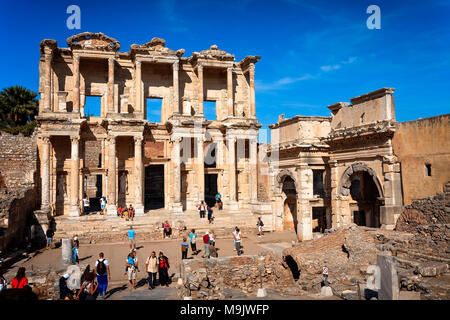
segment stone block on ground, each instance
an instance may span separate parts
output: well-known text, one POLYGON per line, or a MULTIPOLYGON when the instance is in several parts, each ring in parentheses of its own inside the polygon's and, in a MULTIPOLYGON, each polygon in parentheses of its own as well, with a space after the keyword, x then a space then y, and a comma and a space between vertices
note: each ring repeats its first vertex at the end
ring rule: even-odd
POLYGON ((431 262, 426 262, 422 263, 416 267, 415 271, 416 273, 421 275, 424 277, 433 277, 438 276, 446 272, 448 268, 448 264, 441 262, 437 262, 429 261, 431 262))
POLYGON ((378 255, 377 260, 377 264, 380 269, 380 288, 378 291, 378 300, 399 300, 399 284, 397 272, 397 263, 395 258, 391 256, 383 255, 378 255))

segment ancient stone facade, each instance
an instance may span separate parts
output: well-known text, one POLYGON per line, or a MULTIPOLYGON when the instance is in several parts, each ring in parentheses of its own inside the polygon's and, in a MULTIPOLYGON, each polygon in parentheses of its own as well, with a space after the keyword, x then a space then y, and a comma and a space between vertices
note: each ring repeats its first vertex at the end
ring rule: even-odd
POLYGON ((383 88, 351 99, 351 104, 341 102, 328 106, 332 113, 332 117, 310 117, 298 116, 288 119, 281 115, 277 123, 269 126, 272 131, 272 140, 268 154, 276 154, 269 166, 271 175, 272 205, 274 213, 274 222, 276 230, 295 229, 299 240, 312 240, 315 232, 323 233, 325 229, 345 227, 353 223, 364 226, 393 229, 404 205, 404 197, 409 200, 429 196, 440 190, 449 179, 448 131, 449 115, 402 123, 396 123, 393 92, 393 88, 383 88), (433 175, 429 172, 433 166, 433 175))
POLYGON ((120 52, 120 42, 103 34, 86 32, 67 38, 68 48, 59 48, 56 41, 48 39, 41 41, 40 82, 39 90, 41 97, 38 121, 39 152, 41 161, 41 211, 49 211, 53 205, 57 215, 80 216, 80 200, 86 196, 97 201, 102 195, 107 197, 107 215, 116 215, 117 206, 132 203, 138 215, 156 206, 170 210, 175 213, 195 209, 202 200, 212 204, 217 190, 223 195, 224 208, 233 211, 247 208, 257 200, 257 134, 261 126, 255 116, 254 72, 259 56, 248 56, 236 63, 234 56, 212 45, 210 49, 195 53, 190 57, 183 57, 184 49, 172 50, 165 46, 165 40, 156 38, 142 45, 133 44, 128 52, 120 52), (147 120, 149 99, 160 99, 161 106, 161 121, 157 123, 147 120), (86 115, 85 109, 86 99, 92 96, 101 97, 100 117, 86 115), (216 119, 205 119, 204 101, 213 101, 216 105, 216 119))

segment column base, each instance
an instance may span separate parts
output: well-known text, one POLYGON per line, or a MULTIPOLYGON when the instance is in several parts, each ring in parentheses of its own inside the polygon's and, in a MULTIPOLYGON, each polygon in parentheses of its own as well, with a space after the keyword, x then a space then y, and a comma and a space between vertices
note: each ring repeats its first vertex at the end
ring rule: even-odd
POLYGON ((112 204, 111 205, 107 205, 106 210, 107 215, 110 216, 117 216, 117 206, 112 204))
POLYGON ((141 204, 136 204, 135 207, 135 215, 138 216, 144 216, 144 206, 141 204))
POLYGON ((237 201, 233 200, 229 200, 227 206, 226 206, 229 211, 231 212, 235 212, 239 211, 239 203, 237 201))
POLYGON ((172 203, 170 207, 170 211, 175 214, 178 214, 183 213, 183 207, 181 202, 177 203, 172 203))
POLYGON ((79 217, 81 215, 80 208, 77 206, 71 206, 69 210, 69 216, 72 217, 79 217))

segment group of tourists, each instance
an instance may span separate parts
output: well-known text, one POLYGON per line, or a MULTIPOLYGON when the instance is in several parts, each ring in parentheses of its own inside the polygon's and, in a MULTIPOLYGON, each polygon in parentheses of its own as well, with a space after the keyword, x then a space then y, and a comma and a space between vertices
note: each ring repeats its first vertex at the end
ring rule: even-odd
POLYGON ((128 208, 126 205, 122 206, 119 206, 117 212, 117 216, 121 217, 119 218, 124 218, 125 216, 126 221, 130 221, 129 220, 133 221, 135 216, 135 210, 132 204, 129 204, 128 208))
POLYGON ((200 218, 205 218, 206 211, 207 213, 207 217, 208 221, 210 224, 213 223, 214 218, 213 215, 213 211, 212 207, 207 205, 204 201, 201 201, 201 202, 198 208, 199 212, 200 218))
POLYGON ((2 295, 6 293, 11 297, 16 296, 16 298, 19 293, 22 297, 27 296, 26 300, 27 299, 37 300, 38 296, 39 296, 40 290, 36 287, 30 284, 26 276, 26 267, 19 267, 15 277, 11 281, 10 285, 8 287, 8 282, 6 278, 0 273, 0 294, 2 295))

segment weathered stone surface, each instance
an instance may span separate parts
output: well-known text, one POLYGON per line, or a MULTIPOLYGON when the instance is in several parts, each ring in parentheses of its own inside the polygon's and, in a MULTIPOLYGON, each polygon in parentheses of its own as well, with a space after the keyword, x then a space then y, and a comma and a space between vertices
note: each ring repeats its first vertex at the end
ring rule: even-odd
POLYGON ((389 256, 385 255, 378 255, 377 264, 380 269, 380 283, 381 287, 378 292, 378 300, 399 300, 399 283, 397 273, 397 263, 394 257, 389 256))
POLYGON ((447 263, 439 262, 426 262, 417 266, 415 271, 419 274, 424 277, 433 277, 438 276, 446 272, 448 268, 448 267, 447 263))

